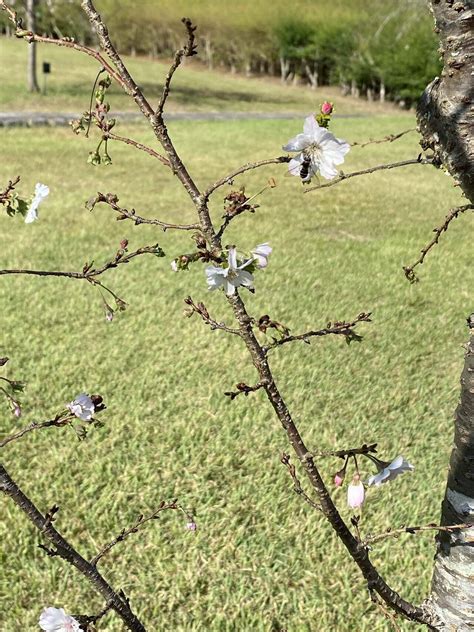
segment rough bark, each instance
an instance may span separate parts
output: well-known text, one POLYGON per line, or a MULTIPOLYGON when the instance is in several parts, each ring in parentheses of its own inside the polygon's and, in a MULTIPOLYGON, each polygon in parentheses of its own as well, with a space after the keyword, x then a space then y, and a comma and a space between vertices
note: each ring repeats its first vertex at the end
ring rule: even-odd
MULTIPOLYGON (((432 604, 434 613, 440 620, 439 630, 453 632, 466 632, 474 629, 474 528, 451 533, 440 533, 437 537, 437 551, 432 586, 432 604)), ((443 502, 441 524, 446 525, 463 522, 474 523, 474 329, 471 329, 471 340, 467 347, 464 369, 461 378, 461 401, 456 411, 454 445, 452 453, 445 497, 443 502)))
POLYGON ((429 4, 435 19, 435 30, 439 35, 444 66, 441 76, 436 78, 426 87, 418 108, 418 121, 422 137, 422 148, 434 151, 435 156, 459 183, 467 198, 472 202, 474 198, 474 117, 473 113, 474 83, 472 74, 474 57, 474 0, 432 0, 429 4))
MULTIPOLYGON (((36 41, 31 41, 28 46, 28 55, 27 74, 28 90, 31 92, 38 92, 40 91, 37 79, 36 47, 36 41)), ((27 0, 26 11, 27 30, 30 31, 35 32, 35 0, 27 0)))
MULTIPOLYGON (((474 202, 474 83, 472 74, 474 55, 474 0, 431 0, 429 4, 435 20, 435 30, 440 39, 443 68, 442 74, 427 86, 420 101, 417 113, 423 148, 434 152, 435 159, 451 173, 470 202, 474 202)), ((437 629, 447 632, 463 632, 474 629, 474 528, 467 531, 439 534, 432 585, 431 603, 433 611, 439 622, 437 629)), ((474 522, 474 337, 470 337, 462 379, 461 402, 456 412, 454 442, 445 496, 442 506, 441 525, 447 525, 462 522, 474 522)))

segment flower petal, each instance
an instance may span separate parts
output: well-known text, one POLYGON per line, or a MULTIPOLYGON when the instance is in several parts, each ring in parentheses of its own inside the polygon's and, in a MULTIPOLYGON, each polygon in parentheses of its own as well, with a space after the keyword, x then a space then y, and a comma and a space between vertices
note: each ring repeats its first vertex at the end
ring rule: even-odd
POLYGON ((320 128, 313 114, 312 114, 305 118, 303 129, 305 135, 314 138, 315 134, 318 134, 318 131, 320 128))
POLYGON ((298 134, 297 136, 291 139, 287 144, 282 147, 283 150, 289 152, 293 152, 293 151, 297 152, 301 151, 309 145, 311 141, 305 134, 298 134))

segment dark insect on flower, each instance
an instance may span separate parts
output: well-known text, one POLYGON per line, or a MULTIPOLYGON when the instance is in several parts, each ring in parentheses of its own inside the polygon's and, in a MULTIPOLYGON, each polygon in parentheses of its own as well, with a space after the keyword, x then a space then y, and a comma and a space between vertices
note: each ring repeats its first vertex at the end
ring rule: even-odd
POLYGON ((307 178, 310 174, 311 160, 311 158, 307 156, 304 156, 304 159, 301 165, 300 172, 300 177, 303 182, 309 182, 311 178, 307 178))

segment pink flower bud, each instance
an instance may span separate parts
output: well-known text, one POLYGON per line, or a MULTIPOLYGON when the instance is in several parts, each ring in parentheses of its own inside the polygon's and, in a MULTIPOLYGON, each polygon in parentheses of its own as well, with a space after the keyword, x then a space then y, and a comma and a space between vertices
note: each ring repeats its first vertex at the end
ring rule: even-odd
POLYGON ((197 529, 197 524, 194 522, 190 522, 186 524, 186 529, 190 530, 191 531, 196 531, 197 529))
POLYGON ((330 115, 333 111, 333 105, 331 102, 325 101, 321 106, 321 113, 325 115, 330 115))
POLYGON ((354 474, 353 481, 349 484, 347 494, 347 500, 348 504, 352 509, 356 509, 362 506, 365 498, 365 492, 363 483, 360 480, 359 474, 354 474))
POLYGON ((344 480, 344 477, 342 472, 337 472, 334 477, 334 483, 336 487, 340 487, 342 484, 344 480))
POLYGON ((18 418, 21 417, 22 413, 22 411, 19 403, 15 403, 13 410, 13 414, 18 418))

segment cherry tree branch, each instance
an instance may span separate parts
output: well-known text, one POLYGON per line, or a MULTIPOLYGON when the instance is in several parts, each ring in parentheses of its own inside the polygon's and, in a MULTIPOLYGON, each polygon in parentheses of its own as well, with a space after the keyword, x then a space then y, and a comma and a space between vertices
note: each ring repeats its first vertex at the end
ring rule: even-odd
POLYGON ((0 192, 0 204, 5 204, 14 190, 16 186, 20 181, 20 176, 18 176, 13 180, 9 180, 7 187, 5 188, 3 192, 0 192))
POLYGON ((35 42, 48 44, 52 44, 56 46, 69 48, 84 53, 98 61, 100 65, 104 67, 113 79, 127 91, 127 87, 119 75, 99 52, 87 46, 79 44, 72 38, 58 38, 58 39, 42 36, 22 28, 21 21, 14 10, 6 4, 5 0, 0 0, 0 8, 7 12, 8 17, 15 27, 15 33, 16 37, 25 39, 28 43, 35 42))
POLYGON ((243 382, 241 382, 235 385, 236 391, 230 391, 224 392, 224 395, 230 398, 231 402, 238 396, 242 394, 247 396, 251 393, 264 388, 264 382, 259 382, 251 387, 243 382))
POLYGON ((128 601, 122 592, 118 592, 108 583, 95 566, 82 557, 74 547, 53 527, 51 516, 43 515, 31 500, 20 488, 8 473, 6 469, 0 463, 0 491, 9 496, 22 512, 27 516, 29 520, 39 531, 55 548, 54 554, 60 557, 77 569, 92 585, 96 591, 102 595, 106 601, 122 620, 127 628, 133 632, 146 632, 146 628, 132 610, 128 601))
POLYGON ((267 165, 287 163, 291 160, 289 156, 281 156, 275 158, 267 159, 260 161, 246 164, 240 167, 226 176, 218 180, 208 187, 203 194, 203 201, 207 203, 211 195, 219 188, 227 184, 231 185, 235 177, 248 171, 254 170, 267 165))
POLYGON ((414 268, 419 265, 423 264, 425 258, 429 251, 438 243, 442 233, 447 231, 451 221, 457 218, 461 214, 469 210, 474 210, 474 204, 467 204, 467 205, 456 207, 450 210, 443 223, 443 224, 432 230, 435 234, 434 238, 421 250, 421 255, 412 266, 404 266, 403 269, 408 280, 412 283, 417 282, 418 279, 414 271, 414 268))
POLYGON ((373 167, 358 171, 347 173, 340 172, 340 175, 336 178, 326 183, 308 188, 303 192, 305 193, 333 186, 343 181, 351 178, 376 172, 382 170, 390 170, 396 168, 419 164, 434 164, 431 158, 423 158, 421 155, 417 158, 387 164, 379 165, 373 167))
MULTIPOLYGON (((459 530, 470 529, 474 527, 474 524, 470 523, 459 523, 459 524, 439 526, 441 525, 431 524, 420 526, 408 526, 395 529, 389 529, 383 533, 375 535, 368 535, 362 542, 363 546, 368 546, 380 541, 391 537, 396 538, 403 534, 409 534, 413 535, 420 532, 438 531, 439 532, 453 532, 459 530)), ((474 542, 468 538, 465 542, 474 542)))
POLYGON ((90 564, 95 567, 96 567, 98 563, 114 546, 123 541, 131 535, 138 532, 147 522, 158 519, 161 513, 168 510, 179 510, 182 508, 177 504, 177 500, 174 500, 168 503, 162 501, 159 507, 152 513, 146 517, 141 514, 129 528, 125 528, 111 541, 102 548, 98 554, 91 559, 90 564))
POLYGON ((178 230, 196 230, 200 228, 200 223, 188 224, 177 224, 165 222, 157 219, 150 219, 137 215, 134 209, 130 210, 119 206, 118 203, 119 199, 116 195, 111 193, 105 194, 98 192, 96 197, 86 203, 87 208, 92 211, 97 204, 104 203, 108 205, 119 214, 118 220, 131 219, 137 225, 141 224, 156 225, 161 227, 164 232, 171 229, 178 230))
POLYGON ((130 138, 121 136, 114 133, 110 131, 103 132, 104 140, 105 138, 125 143, 148 154, 152 157, 157 159, 161 162, 166 166, 170 166, 169 160, 157 152, 152 148, 130 138))
POLYGON ((199 315, 206 324, 210 326, 211 330, 219 329, 231 334, 240 336, 240 332, 239 329, 234 329, 229 327, 222 322, 218 322, 211 317, 203 302, 195 303, 189 295, 184 301, 189 308, 185 313, 186 316, 191 317, 195 313, 199 315))
POLYGON ((2 440, 0 440, 0 448, 4 447, 11 442, 21 438, 28 433, 33 431, 42 429, 43 428, 55 426, 56 427, 60 427, 64 426, 70 422, 74 417, 70 416, 71 417, 63 417, 45 421, 41 422, 37 422, 33 421, 21 430, 13 434, 6 437, 2 440))
POLYGON ((185 45, 175 53, 174 61, 167 74, 164 85, 161 98, 155 113, 163 114, 164 106, 169 94, 171 81, 174 74, 177 69, 182 62, 182 58, 186 56, 190 57, 196 55, 197 53, 194 33, 196 29, 189 18, 183 18, 182 20, 187 32, 187 41, 185 45))
POLYGON ((272 349, 290 342, 301 341, 310 345, 310 337, 320 337, 328 335, 341 335, 345 336, 347 341, 357 340, 360 341, 361 337, 354 332, 354 328, 361 322, 371 322, 370 313, 361 313, 355 319, 350 322, 340 321, 342 322, 329 323, 327 327, 319 330, 314 330, 297 335, 291 335, 285 336, 279 339, 275 339, 272 343, 261 348, 265 355, 272 349))
POLYGON ((371 139, 367 141, 361 142, 354 142, 350 143, 351 147, 358 146, 362 148, 372 144, 378 144, 382 143, 387 142, 391 143, 407 134, 418 131, 416 128, 411 128, 396 134, 391 134, 384 137, 380 139, 371 139))

